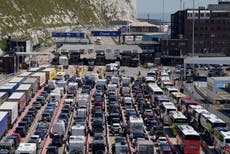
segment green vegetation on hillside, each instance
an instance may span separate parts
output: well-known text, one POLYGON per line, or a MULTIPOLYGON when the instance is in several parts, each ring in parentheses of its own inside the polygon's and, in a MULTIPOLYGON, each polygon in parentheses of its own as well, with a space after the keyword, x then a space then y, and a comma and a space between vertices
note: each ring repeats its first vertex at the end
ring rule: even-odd
POLYGON ((89 0, 0 0, 0 26, 3 30, 1 31, 6 32, 13 32, 17 30, 27 29, 36 27, 36 28, 57 27, 66 25, 70 25, 73 23, 67 23, 61 22, 55 25, 52 21, 50 24, 44 24, 41 19, 44 17, 48 17, 52 15, 56 15, 64 17, 67 14, 69 18, 78 19, 79 24, 85 25, 88 24, 99 24, 107 20, 98 21, 94 13, 96 12, 95 8, 90 4, 89 0), (74 14, 69 14, 70 11, 74 14), (24 24, 23 21, 27 21, 24 24))

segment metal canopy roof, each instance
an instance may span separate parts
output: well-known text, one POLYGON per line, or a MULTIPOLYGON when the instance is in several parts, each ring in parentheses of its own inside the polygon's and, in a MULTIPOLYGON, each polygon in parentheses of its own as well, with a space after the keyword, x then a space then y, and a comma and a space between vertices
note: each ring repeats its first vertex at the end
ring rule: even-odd
POLYGON ((51 53, 41 52, 16 52, 16 55, 20 55, 24 56, 29 55, 48 55, 51 53))
POLYGON ((184 59, 184 64, 230 64, 230 57, 190 57, 192 58, 188 58, 184 59))

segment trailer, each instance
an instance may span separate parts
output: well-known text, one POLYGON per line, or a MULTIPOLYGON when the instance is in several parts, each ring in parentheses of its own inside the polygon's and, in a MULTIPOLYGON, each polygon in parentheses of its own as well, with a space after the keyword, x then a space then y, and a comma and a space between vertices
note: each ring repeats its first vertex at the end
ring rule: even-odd
POLYGON ((15 77, 8 82, 9 83, 16 83, 16 88, 17 88, 22 84, 25 79, 24 77, 15 77))
POLYGON ((0 86, 0 92, 6 92, 8 96, 9 97, 12 93, 16 91, 16 86, 7 84, 2 85, 4 86, 0 86))
POLYGON ((11 102, 18 102, 18 112, 20 113, 24 110, 27 100, 26 101, 26 96, 25 92, 15 92, 9 97, 8 101, 11 102))
POLYGON ((67 57, 65 56, 60 56, 59 59, 59 65, 63 65, 64 68, 67 69, 69 64, 69 61, 67 57))
POLYGON ((138 153, 139 154, 153 154, 154 152, 154 145, 152 141, 148 140, 138 140, 137 143, 137 149, 136 149, 138 153))
POLYGON ((20 143, 16 151, 16 154, 26 154, 24 153, 29 154, 36 154, 37 152, 37 144, 35 143, 20 143))
POLYGON ((44 86, 46 82, 46 73, 44 72, 37 72, 31 75, 33 76, 30 77, 37 78, 38 79, 39 87, 40 88, 44 86))
POLYGON ((18 77, 22 77, 27 78, 32 75, 32 72, 24 72, 16 76, 18 77))
POLYGON ((64 136, 66 130, 65 129, 65 125, 64 120, 58 120, 53 126, 53 128, 51 132, 53 135, 56 134, 64 136))
POLYGON ((0 138, 2 138, 2 137, 8 129, 8 112, 5 112, 1 111, 0 114, 0 138))
POLYGON ((129 153, 129 148, 127 142, 117 142, 119 143, 115 143, 114 147, 115 145, 115 154, 124 154, 129 153))
POLYGON ((143 133, 144 127, 143 128, 144 124, 144 123, 142 119, 137 117, 132 117, 132 116, 128 119, 130 119, 129 122, 129 127, 130 133, 134 133, 138 132, 143 133))
POLYGON ((9 116, 8 122, 9 120, 9 126, 12 126, 16 120, 18 116, 18 102, 7 102, 9 101, 5 102, 0 106, 0 112, 8 112, 8 118, 9 116))
POLYGON ((8 96, 7 92, 0 92, 0 105, 4 103, 4 100, 5 102, 8 98, 8 96))
POLYGON ((43 70, 41 71, 46 73, 46 76, 47 80, 54 80, 56 76, 56 69, 54 68, 46 68, 43 70))
POLYGON ((32 99, 32 94, 36 94, 34 93, 32 88, 33 88, 31 84, 24 84, 20 85, 17 89, 16 92, 25 92, 26 96, 27 103, 30 102, 28 101, 32 99))
POLYGON ((31 84, 33 91, 32 89, 33 93, 32 92, 33 96, 35 95, 37 91, 39 86, 38 79, 36 78, 27 78, 24 82, 23 84, 31 84))
POLYGON ((86 141, 85 136, 70 136, 69 141, 69 153, 78 153, 85 154, 85 143, 86 141))

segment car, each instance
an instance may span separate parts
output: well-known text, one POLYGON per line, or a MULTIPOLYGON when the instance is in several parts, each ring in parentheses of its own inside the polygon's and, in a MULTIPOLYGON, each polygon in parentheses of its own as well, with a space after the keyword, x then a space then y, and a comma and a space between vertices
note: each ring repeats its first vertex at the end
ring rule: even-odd
POLYGON ((46 150, 46 154, 57 154, 58 152, 58 147, 51 144, 51 145, 48 146, 46 150))
POLYGON ((125 137, 117 136, 115 139, 115 143, 127 143, 127 141, 125 137))
POLYGON ((50 122, 52 118, 52 113, 48 111, 46 111, 42 113, 41 121, 42 119, 42 121, 46 121, 50 122))
POLYGON ((167 143, 169 142, 167 141, 166 137, 159 137, 157 141, 157 143, 160 147, 160 144, 167 143))
POLYGON ((52 145, 54 145, 60 147, 61 147, 63 143, 63 139, 62 135, 56 134, 54 134, 52 138, 52 145))
POLYGON ((42 95, 39 95, 36 100, 38 102, 40 102, 43 106, 46 102, 46 98, 42 95))
POLYGON ((33 107, 34 107, 38 110, 42 107, 41 103, 36 101, 36 102, 33 103, 33 107))
POLYGON ((172 154, 172 149, 171 149, 169 144, 167 143, 161 143, 159 147, 162 154, 172 154))
POLYGON ((121 127, 120 123, 113 123, 111 127, 112 134, 117 133, 119 133, 121 128, 121 127))

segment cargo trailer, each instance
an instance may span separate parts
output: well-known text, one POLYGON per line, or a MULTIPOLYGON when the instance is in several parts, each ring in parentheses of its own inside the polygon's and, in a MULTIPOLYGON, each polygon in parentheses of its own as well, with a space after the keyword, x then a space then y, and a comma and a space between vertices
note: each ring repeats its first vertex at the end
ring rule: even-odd
POLYGON ((8 118, 9 116, 8 123, 9 121, 9 126, 12 126, 16 120, 18 116, 18 102, 7 102, 9 101, 5 102, 0 106, 0 112, 8 112, 8 118))
POLYGON ((32 75, 32 72, 24 72, 16 76, 19 77, 23 77, 27 78, 32 75))
POLYGON ((0 138, 2 138, 2 137, 8 129, 8 112, 2 112, 4 111, 0 112, 0 138))
POLYGON ((14 92, 8 99, 9 102, 16 102, 14 101, 18 102, 18 112, 21 113, 24 109, 26 105, 27 99, 26 101, 26 96, 25 92, 14 92))
POLYGON ((46 73, 44 72, 37 72, 31 75, 33 76, 30 77, 37 78, 38 79, 39 87, 40 88, 44 86, 46 82, 46 73))
POLYGON ((38 79, 36 78, 28 78, 22 83, 25 84, 31 84, 32 88, 32 96, 34 96, 35 95, 37 91, 39 86, 38 79))
POLYGON ((6 92, 8 96, 9 97, 14 91, 15 93, 14 89, 14 86, 10 85, 2 85, 4 86, 0 86, 0 92, 6 92))
POLYGON ((137 150, 138 154, 153 154, 154 152, 154 145, 152 141, 148 140, 138 140, 137 143, 137 150))
POLYGON ((27 103, 32 99, 33 89, 31 88, 33 88, 31 84, 22 84, 17 88, 16 92, 25 92, 26 96, 27 103))
POLYGON ((16 83, 16 88, 17 88, 22 84, 25 79, 24 77, 15 77, 8 82, 9 83, 16 83))
POLYGON ((71 131, 71 135, 74 136, 85 136, 85 130, 86 132, 85 127, 84 125, 74 125, 73 127, 72 125, 71 131))
POLYGON ((69 141, 69 153, 78 153, 85 154, 85 143, 86 141, 85 136, 70 136, 69 141))
POLYGON ((56 69, 54 68, 46 68, 43 70, 41 71, 46 73, 46 79, 49 80, 54 80, 56 76, 56 69))
POLYGON ((6 92, 0 92, 0 105, 4 103, 4 100, 5 102, 8 98, 8 93, 6 92))

